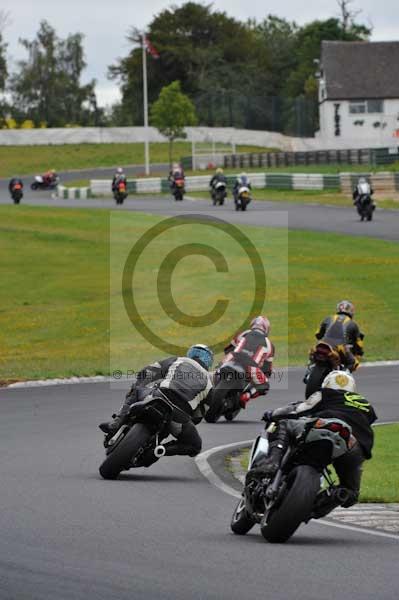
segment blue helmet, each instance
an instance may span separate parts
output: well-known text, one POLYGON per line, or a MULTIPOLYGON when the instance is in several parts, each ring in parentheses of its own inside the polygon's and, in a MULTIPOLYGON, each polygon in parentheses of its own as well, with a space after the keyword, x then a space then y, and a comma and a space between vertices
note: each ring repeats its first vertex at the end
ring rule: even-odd
POLYGON ((212 365, 214 356, 213 351, 207 346, 203 344, 195 344, 188 349, 187 353, 187 357, 191 358, 200 364, 206 369, 209 370, 212 365))

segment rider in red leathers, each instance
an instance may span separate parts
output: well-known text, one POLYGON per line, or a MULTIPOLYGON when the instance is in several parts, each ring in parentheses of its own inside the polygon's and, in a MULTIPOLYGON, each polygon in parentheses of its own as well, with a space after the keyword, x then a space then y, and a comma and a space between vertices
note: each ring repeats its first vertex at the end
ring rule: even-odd
POLYGON ((243 409, 249 400, 267 393, 269 389, 269 378, 272 372, 272 364, 275 351, 274 346, 268 337, 270 327, 270 323, 266 316, 257 316, 251 321, 250 328, 236 335, 230 343, 225 349, 225 358, 223 362, 230 360, 239 364, 246 369, 247 380, 248 384, 240 396, 240 404, 243 409))

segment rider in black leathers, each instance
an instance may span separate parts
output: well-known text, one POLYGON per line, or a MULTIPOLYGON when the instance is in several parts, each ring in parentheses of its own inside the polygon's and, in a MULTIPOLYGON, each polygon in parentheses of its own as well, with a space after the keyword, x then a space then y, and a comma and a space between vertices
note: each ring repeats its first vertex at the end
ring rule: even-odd
POLYGON ((125 174, 122 168, 118 167, 115 174, 114 174, 111 186, 112 191, 113 193, 117 189, 117 185, 119 182, 123 182, 127 185, 127 179, 125 174))
POLYGON ((359 357, 364 354, 363 345, 364 334, 360 330, 358 324, 353 320, 354 312, 354 305, 346 299, 337 304, 336 314, 325 318, 322 322, 315 336, 318 340, 325 340, 334 344, 334 341, 345 345, 344 353, 345 362, 350 371, 355 371, 359 364, 359 357))
POLYGON ((375 411, 369 402, 362 396, 356 393, 355 381, 350 374, 339 371, 331 371, 323 382, 321 390, 311 395, 308 399, 280 408, 266 412, 263 417, 268 425, 275 419, 277 420, 273 430, 268 434, 269 444, 269 453, 247 473, 247 483, 253 478, 272 476, 278 468, 291 438, 300 435, 307 420, 300 417, 306 417, 337 418, 347 423, 351 428, 357 442, 350 451, 336 459, 333 464, 339 478, 341 498, 330 496, 325 492, 320 493, 317 503, 318 509, 312 518, 321 518, 340 504, 345 507, 351 506, 358 501, 363 461, 371 458, 374 436, 371 425, 377 418, 375 411), (342 502, 342 491, 346 492, 342 502))
MULTIPOLYGON (((170 434, 176 439, 165 444, 166 456, 181 455, 195 456, 201 451, 202 441, 195 426, 200 422, 206 409, 204 405, 210 406, 212 400, 213 384, 209 370, 213 361, 213 353, 208 346, 197 344, 189 348, 186 358, 173 356, 148 365, 139 372, 118 414, 113 416, 113 421, 101 423, 99 427, 104 433, 112 435, 120 428, 134 403, 142 401, 150 394, 154 396, 165 395, 176 408, 171 425, 170 434), (147 386, 156 382, 153 388, 147 386)), ((157 460, 151 448, 144 460, 143 466, 149 466, 157 460)))
POLYGON ((214 199, 215 189, 216 184, 221 182, 225 184, 227 190, 227 179, 223 172, 223 168, 217 168, 215 173, 212 177, 209 184, 211 191, 212 198, 214 199))
POLYGON ((12 193, 13 189, 16 184, 20 184, 22 189, 23 189, 23 182, 21 178, 17 177, 13 177, 9 182, 8 187, 10 193, 12 196, 12 193))

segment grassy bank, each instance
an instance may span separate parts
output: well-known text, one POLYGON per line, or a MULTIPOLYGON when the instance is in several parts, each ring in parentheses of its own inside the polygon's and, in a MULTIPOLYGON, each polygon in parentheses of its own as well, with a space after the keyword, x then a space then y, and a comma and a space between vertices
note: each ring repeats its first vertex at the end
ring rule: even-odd
MULTIPOLYGON (((399 424, 390 424, 378 426, 374 428, 375 436, 375 442, 372 459, 364 463, 364 469, 361 487, 360 502, 396 503, 399 502, 399 467, 397 459, 398 449, 399 424)), ((244 469, 247 469, 249 457, 249 451, 247 450, 241 454, 241 463, 244 469)))
MULTIPOLYGON (((116 212, 112 220, 112 260, 111 295, 109 291, 109 212, 94 209, 68 210, 22 206, 0 206, 0 278, 5 284, 0 287, 0 380, 109 373, 110 327, 109 323, 110 297, 112 308, 111 363, 121 368, 134 368, 162 354, 133 329, 126 317, 121 300, 119 277, 128 249, 159 220, 156 216, 116 212)), ((399 244, 357 237, 355 244, 353 238, 333 234, 293 231, 275 229, 242 227, 262 256, 267 276, 267 289, 264 308, 272 320, 272 335, 276 344, 280 364, 286 364, 289 337, 289 364, 303 364, 317 324, 342 296, 356 301, 359 322, 366 328, 366 350, 368 360, 395 359, 399 354, 399 338, 392 333, 399 329, 399 244), (287 306, 287 269, 289 273, 287 306)), ((138 266, 135 295, 140 311, 151 328, 174 343, 188 344, 195 338, 213 341, 214 337, 228 335, 240 322, 252 302, 253 285, 245 252, 218 231, 207 230, 200 241, 218 249, 226 259, 229 271, 218 273, 204 256, 188 256, 178 263, 172 277, 173 295, 179 308, 189 314, 200 315, 209 310, 220 297, 230 300, 228 320, 207 328, 178 328, 165 314, 158 302, 156 288, 159 263, 175 246, 199 241, 194 229, 175 228, 171 233, 159 237, 159 245, 144 253, 138 266)))
MULTIPOLYGON (((10 177, 16 175, 39 173, 50 168, 60 171, 104 167, 114 167, 120 165, 139 165, 145 162, 143 143, 117 143, 113 144, 76 144, 37 146, 0 146, 0 177, 10 177)), ((168 143, 150 143, 150 150, 151 163, 169 163, 168 143)), ((191 142, 175 142, 173 146, 173 153, 175 160, 179 160, 183 156, 191 155, 191 142)), ((267 147, 263 149, 253 146, 241 145, 236 147, 238 152, 268 151, 267 147)))

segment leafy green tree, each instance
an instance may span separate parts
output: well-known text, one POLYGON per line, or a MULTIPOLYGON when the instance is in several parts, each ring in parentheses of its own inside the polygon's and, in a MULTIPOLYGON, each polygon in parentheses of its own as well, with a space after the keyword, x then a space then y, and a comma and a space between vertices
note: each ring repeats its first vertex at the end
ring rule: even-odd
POLYGON ((172 165, 172 151, 173 141, 178 138, 185 138, 186 134, 184 130, 184 126, 192 126, 197 123, 197 119, 194 106, 191 101, 186 95, 182 93, 179 81, 175 81, 163 88, 160 93, 158 100, 153 103, 151 107, 151 124, 155 126, 159 131, 169 139, 169 161, 172 165))
POLYGON ((71 34, 65 39, 58 38, 54 29, 47 21, 42 21, 35 39, 31 41, 26 39, 19 40, 28 53, 28 59, 18 62, 19 70, 12 76, 10 85, 15 111, 25 115, 26 119, 31 119, 37 124, 44 121, 50 127, 80 123, 85 110, 84 105, 92 107, 95 81, 85 85, 80 84, 81 75, 86 65, 84 58, 83 41, 83 35, 79 33, 71 34))

